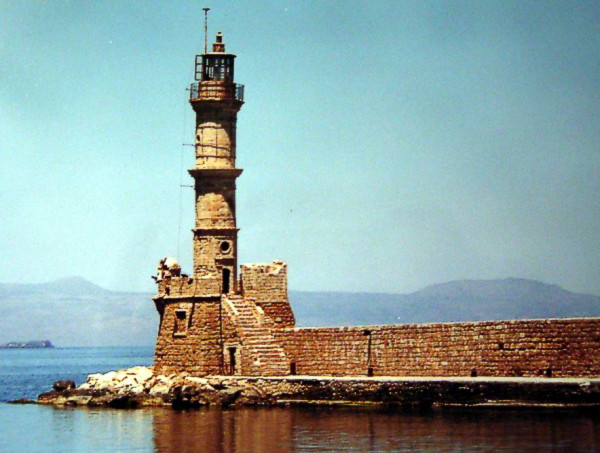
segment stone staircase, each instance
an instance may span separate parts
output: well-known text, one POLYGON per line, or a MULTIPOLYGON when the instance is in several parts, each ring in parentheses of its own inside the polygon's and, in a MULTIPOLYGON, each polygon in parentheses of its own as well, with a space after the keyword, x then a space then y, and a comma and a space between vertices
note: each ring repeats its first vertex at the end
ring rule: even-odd
POLYGON ((246 365, 243 374, 254 375, 289 375, 289 359, 282 348, 276 341, 271 333, 271 329, 263 324, 262 320, 263 316, 254 302, 245 300, 242 295, 222 295, 224 309, 234 325, 242 344, 242 350, 245 357, 243 361, 246 365))

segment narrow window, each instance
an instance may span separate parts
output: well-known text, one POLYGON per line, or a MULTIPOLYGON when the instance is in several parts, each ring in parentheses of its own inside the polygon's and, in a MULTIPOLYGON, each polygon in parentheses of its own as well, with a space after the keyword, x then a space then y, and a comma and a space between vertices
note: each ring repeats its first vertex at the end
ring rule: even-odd
POLYGON ((228 348, 229 356, 229 373, 230 375, 234 375, 236 370, 236 348, 234 347, 230 347, 228 348))
POLYGON ((291 362, 290 365, 290 374, 292 375, 296 375, 297 373, 296 362, 291 362))
POLYGON ((374 370, 372 366, 369 366, 368 369, 367 376, 369 377, 373 377, 374 375, 374 370))
POLYGON ((230 269, 226 268, 222 268, 222 293, 227 295, 230 291, 230 277, 231 273, 230 269))
POLYGON ((187 331, 187 310, 175 310, 175 316, 174 335, 178 336, 182 336, 186 335, 187 331))

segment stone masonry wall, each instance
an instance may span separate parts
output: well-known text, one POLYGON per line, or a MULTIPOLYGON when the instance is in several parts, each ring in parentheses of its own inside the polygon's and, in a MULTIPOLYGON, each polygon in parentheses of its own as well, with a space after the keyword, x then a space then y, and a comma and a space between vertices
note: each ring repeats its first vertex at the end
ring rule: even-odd
POLYGON ((574 319, 531 320, 377 326, 330 328, 303 328, 274 330, 273 334, 282 345, 299 375, 367 375, 371 367, 373 376, 543 376, 566 377, 600 377, 600 318, 581 318, 574 319))
POLYGON ((169 277, 158 282, 158 295, 163 297, 167 296, 174 297, 188 297, 192 295, 204 295, 208 292, 216 297, 220 297, 220 281, 213 284, 212 280, 208 281, 204 278, 182 277, 169 277))
POLYGON ((160 326, 155 350, 154 367, 157 373, 167 374, 185 372, 201 376, 210 375, 285 375, 290 361, 272 335, 272 322, 262 322, 260 313, 253 301, 246 301, 239 295, 230 295, 212 299, 200 298, 191 296, 181 297, 157 298, 157 305, 162 312, 160 326))
MULTIPOLYGON (((167 374, 184 371, 198 375, 221 374, 221 344, 219 316, 220 299, 192 303, 191 301, 170 302, 165 304, 161 319, 155 351, 154 366, 157 373, 167 374)), ((223 312, 223 344, 225 351, 228 345, 237 343, 236 333, 227 316, 223 312)), ((225 356, 223 362, 225 368, 229 365, 225 356)))
POLYGON ((227 108, 226 104, 220 104, 216 106, 204 103, 199 111, 196 112, 196 168, 232 168, 235 166, 237 113, 236 109, 227 108))
POLYGON ((293 327, 295 324, 295 319, 288 299, 287 286, 287 264, 278 260, 272 263, 264 264, 246 264, 241 266, 241 285, 245 300, 251 300, 263 310, 267 321, 278 327, 293 327))

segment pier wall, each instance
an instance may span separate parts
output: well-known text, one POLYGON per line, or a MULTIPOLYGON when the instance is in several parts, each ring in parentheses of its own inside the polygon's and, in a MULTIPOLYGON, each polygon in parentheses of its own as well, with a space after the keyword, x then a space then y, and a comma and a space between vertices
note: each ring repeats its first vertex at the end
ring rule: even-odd
POLYGON ((457 376, 600 377, 600 318, 570 319, 526 320, 354 327, 275 329, 272 333, 282 346, 290 360, 290 371, 299 375, 361 376, 457 376))

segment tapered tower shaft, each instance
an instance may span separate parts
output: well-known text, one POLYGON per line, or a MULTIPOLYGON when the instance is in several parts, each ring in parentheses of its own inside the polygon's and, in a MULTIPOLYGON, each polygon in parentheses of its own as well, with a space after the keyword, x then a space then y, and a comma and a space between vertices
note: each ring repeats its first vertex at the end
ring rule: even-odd
POLYGON ((226 53, 221 33, 218 33, 211 52, 196 56, 195 82, 190 87, 190 102, 196 114, 195 167, 189 171, 195 182, 196 218, 194 232, 194 277, 203 283, 197 287, 202 289, 203 295, 211 295, 235 291, 237 284, 237 233, 235 201, 236 179, 243 171, 235 166, 236 150, 236 134, 237 114, 243 104, 243 86, 234 83, 234 63, 235 55, 226 53))

